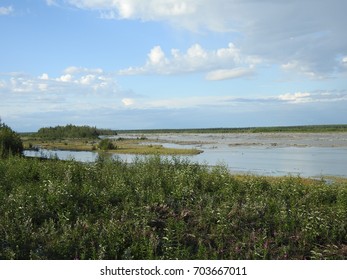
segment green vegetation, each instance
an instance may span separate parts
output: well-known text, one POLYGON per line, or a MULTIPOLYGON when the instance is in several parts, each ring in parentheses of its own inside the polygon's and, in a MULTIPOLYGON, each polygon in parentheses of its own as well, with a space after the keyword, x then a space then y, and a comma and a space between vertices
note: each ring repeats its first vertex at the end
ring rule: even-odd
POLYGON ((38 131, 34 136, 45 139, 55 139, 78 138, 89 138, 87 139, 97 138, 101 135, 118 135, 114 130, 98 129, 96 127, 82 126, 76 126, 69 124, 71 125, 61 126, 41 128, 38 131))
POLYGON ((125 154, 146 155, 171 155, 175 156, 182 155, 196 155, 202 153, 202 151, 194 148, 190 149, 182 148, 168 148, 164 147, 161 145, 140 145, 137 144, 133 145, 121 146, 117 146, 117 150, 112 152, 121 154, 125 154))
POLYGON ((117 132, 122 133, 264 133, 269 132, 267 133, 283 132, 294 133, 298 132, 309 133, 337 132, 347 132, 347 124, 342 124, 338 125, 318 125, 296 126, 285 126, 263 127, 254 127, 232 128, 202 128, 180 129, 160 129, 138 130, 120 130, 117 132))
POLYGON ((0 259, 286 259, 347 259, 347 181, 343 180, 327 185, 323 180, 317 181, 292 177, 273 178, 249 176, 232 176, 222 165, 211 169, 179 158, 165 159, 156 156, 148 158, 139 158, 132 164, 100 158, 96 163, 85 164, 73 161, 44 160, 13 157, 0 161, 0 259))
POLYGON ((148 155, 154 154, 169 155, 193 155, 201 153, 201 151, 196 149, 186 149, 166 148, 161 145, 144 145, 143 143, 148 140, 144 137, 137 139, 126 139, 122 138, 114 139, 100 139, 99 136, 112 136, 118 134, 113 130, 97 129, 96 127, 82 126, 68 125, 66 126, 59 126, 39 129, 37 133, 23 133, 21 138, 24 144, 24 148, 29 150, 43 148, 41 149, 60 150, 85 151, 94 151, 98 150, 116 153, 148 155))
POLYGON ((148 140, 144 138, 136 139, 125 139, 121 138, 112 140, 108 139, 105 141, 98 139, 59 139, 55 140, 26 136, 22 137, 25 149, 35 149, 39 148, 53 150, 61 150, 84 151, 95 151, 100 150, 112 153, 134 154, 143 155, 151 155, 155 154, 168 155, 193 155, 201 153, 201 151, 197 149, 188 149, 166 148, 161 145, 143 144, 148 140))
POLYGON ((2 123, 1 118, 0 120, 0 159, 9 157, 10 156, 18 155, 22 154, 23 150, 23 145, 21 140, 19 136, 9 127, 6 124, 2 123))
POLYGON ((109 150, 113 150, 117 148, 113 143, 113 141, 107 138, 103 139, 102 139, 99 144, 99 149, 105 151, 109 150))

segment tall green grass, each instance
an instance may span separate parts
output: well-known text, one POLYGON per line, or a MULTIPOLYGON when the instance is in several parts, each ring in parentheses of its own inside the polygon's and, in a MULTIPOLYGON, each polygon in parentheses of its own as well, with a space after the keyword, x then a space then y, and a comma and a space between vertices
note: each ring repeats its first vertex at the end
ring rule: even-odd
POLYGON ((232 176, 226 167, 218 166, 212 169, 177 158, 164 159, 159 157, 137 158, 132 164, 101 158, 95 163, 81 163, 73 161, 46 160, 15 158, 0 161, 0 259, 347 259, 347 183, 326 185, 324 181, 314 181, 293 177, 270 178, 251 176, 232 176))

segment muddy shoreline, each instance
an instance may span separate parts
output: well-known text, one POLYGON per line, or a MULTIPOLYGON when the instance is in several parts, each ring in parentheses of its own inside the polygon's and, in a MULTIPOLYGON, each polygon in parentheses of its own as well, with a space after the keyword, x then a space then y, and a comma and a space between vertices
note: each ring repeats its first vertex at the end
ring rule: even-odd
POLYGON ((280 147, 347 147, 347 132, 342 132, 340 133, 225 133, 227 134, 215 133, 202 134, 196 133, 180 133, 174 134, 170 133, 152 134, 147 134, 146 137, 151 140, 184 145, 214 145, 243 146, 257 146, 280 147))

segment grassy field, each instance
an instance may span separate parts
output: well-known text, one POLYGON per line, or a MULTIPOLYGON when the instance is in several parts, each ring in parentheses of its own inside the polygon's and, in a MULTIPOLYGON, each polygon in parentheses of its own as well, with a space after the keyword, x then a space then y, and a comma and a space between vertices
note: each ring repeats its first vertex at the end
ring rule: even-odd
POLYGON ((212 169, 177 158, 167 159, 156 156, 147 158, 139 158, 132 164, 100 157, 95 163, 83 163, 68 161, 15 158, 0 161, 0 259, 347 259, 347 181, 342 179, 326 184, 323 180, 319 181, 292 177, 271 178, 263 177, 230 175, 226 167, 218 166, 212 169))

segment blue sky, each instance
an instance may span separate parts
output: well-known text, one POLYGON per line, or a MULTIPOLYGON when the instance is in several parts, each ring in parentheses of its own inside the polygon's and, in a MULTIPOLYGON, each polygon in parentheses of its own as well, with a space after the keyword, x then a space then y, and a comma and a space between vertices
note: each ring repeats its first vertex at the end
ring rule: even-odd
POLYGON ((30 0, 16 1, 0 0, 0 118, 17 131, 36 131, 39 127, 69 124, 84 125, 95 125, 102 128, 123 129, 228 127, 295 125, 347 123, 347 37, 345 33, 347 2, 343 0, 269 0, 265 1, 239 0, 30 0))

